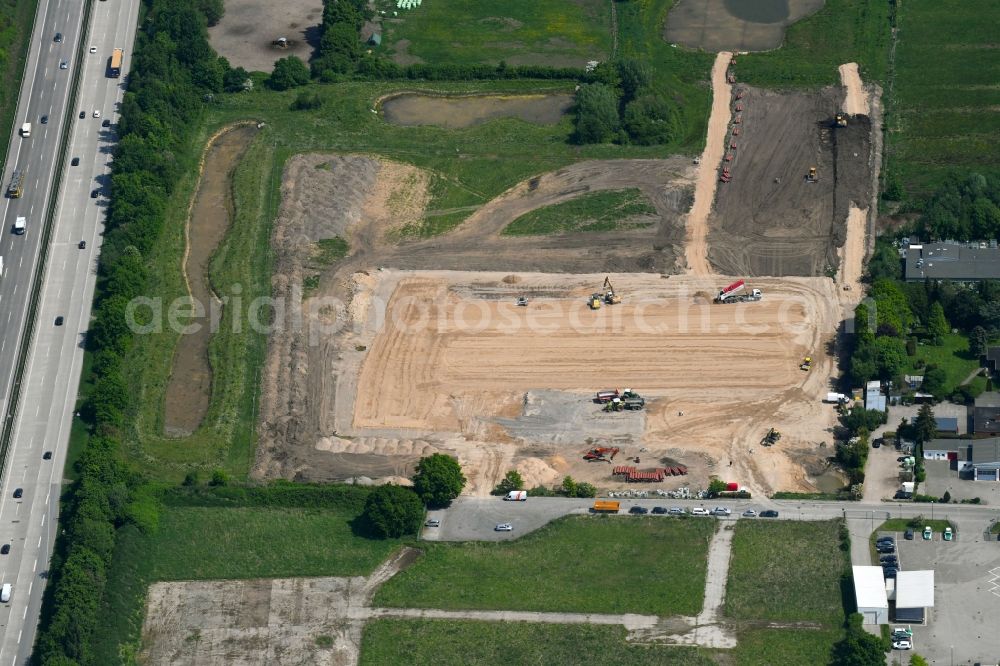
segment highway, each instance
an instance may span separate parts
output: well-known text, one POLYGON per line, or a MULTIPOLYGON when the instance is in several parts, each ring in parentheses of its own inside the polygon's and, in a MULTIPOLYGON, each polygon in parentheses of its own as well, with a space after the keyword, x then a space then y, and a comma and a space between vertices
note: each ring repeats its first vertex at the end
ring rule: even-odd
POLYGON ((82 367, 84 336, 89 324, 99 250, 107 201, 103 188, 107 188, 115 127, 101 127, 105 117, 116 123, 132 52, 139 6, 138 0, 93 1, 89 34, 82 50, 77 50, 84 3, 67 0, 41 0, 18 112, 18 125, 28 119, 34 125, 31 138, 14 137, 4 175, 8 179, 13 168, 26 169, 27 183, 21 199, 5 199, 4 220, 9 229, 17 215, 29 217, 27 234, 16 236, 11 234, 0 243, 6 271, 0 283, 0 301, 9 313, 0 345, 0 376, 4 379, 3 406, 8 405, 18 336, 24 327, 29 289, 38 263, 38 248, 45 211, 56 168, 64 175, 56 203, 51 236, 35 322, 5 464, 0 505, 0 543, 11 544, 10 554, 0 556, 0 581, 14 586, 11 601, 0 606, 0 665, 28 663, 33 645, 46 574, 56 535, 59 500, 71 424, 82 367), (121 78, 107 78, 107 60, 116 46, 125 50, 121 78), (68 108, 72 74, 80 67, 79 98, 68 108), (68 131, 68 147, 64 162, 57 164, 61 129, 68 131), (55 32, 63 33, 63 43, 54 42, 55 32), (50 117, 47 126, 39 123, 43 113, 50 117), (68 60, 68 69, 58 69, 61 60, 68 60), (15 488, 22 490, 22 498, 14 499, 15 488), (94 189, 102 190, 97 198, 90 197, 94 189), (53 452, 50 460, 42 458, 47 451, 53 452), (86 249, 77 247, 85 239, 86 249))

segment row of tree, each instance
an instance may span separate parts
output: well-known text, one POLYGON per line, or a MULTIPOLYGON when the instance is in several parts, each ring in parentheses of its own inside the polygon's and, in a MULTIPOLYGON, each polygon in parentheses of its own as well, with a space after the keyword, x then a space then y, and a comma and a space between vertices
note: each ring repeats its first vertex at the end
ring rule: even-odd
POLYGON ((985 175, 974 173, 962 178, 953 176, 945 181, 929 198, 913 231, 923 240, 987 240, 1000 238, 1000 175, 994 174, 985 175))
POLYGON ((652 145, 669 143, 683 133, 683 121, 681 107, 652 86, 652 74, 648 65, 633 59, 617 59, 599 65, 594 71, 593 82, 581 85, 576 95, 574 141, 583 144, 616 142, 652 145))
POLYGON ((205 9, 217 8, 216 19, 221 15, 221 4, 205 0, 147 0, 133 59, 128 91, 124 96, 111 182, 111 204, 107 218, 93 322, 86 341, 93 354, 94 385, 83 411, 92 433, 77 465, 78 479, 72 487, 62 521, 65 531, 57 541, 35 654, 39 664, 92 664, 89 641, 97 625, 117 528, 129 522, 149 531, 157 526, 158 506, 141 478, 129 469, 121 454, 126 418, 134 399, 125 380, 124 361, 134 338, 126 323, 125 310, 129 300, 144 293, 147 283, 146 259, 161 235, 168 200, 187 165, 184 161, 207 95, 221 92, 230 69, 226 61, 217 57, 208 44, 205 9))
POLYGON ((369 534, 378 538, 395 538, 418 533, 426 508, 440 508, 448 506, 462 491, 466 481, 456 458, 445 454, 434 454, 420 460, 415 471, 412 488, 390 484, 381 486, 373 490, 367 499, 362 517, 369 534))
POLYGON ((322 81, 333 81, 339 76, 356 71, 363 52, 359 35, 364 22, 373 18, 373 13, 366 0, 324 0, 323 18, 320 28, 320 41, 317 56, 312 63, 312 75, 322 81))

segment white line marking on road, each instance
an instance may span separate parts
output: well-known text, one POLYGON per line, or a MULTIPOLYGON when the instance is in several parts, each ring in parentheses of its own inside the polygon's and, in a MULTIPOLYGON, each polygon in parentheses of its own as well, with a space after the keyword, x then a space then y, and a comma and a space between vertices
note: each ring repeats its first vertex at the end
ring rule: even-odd
POLYGON ((37 571, 37 561, 38 563, 37 557, 36 557, 33 564, 33 568, 32 570, 33 572, 37 571))

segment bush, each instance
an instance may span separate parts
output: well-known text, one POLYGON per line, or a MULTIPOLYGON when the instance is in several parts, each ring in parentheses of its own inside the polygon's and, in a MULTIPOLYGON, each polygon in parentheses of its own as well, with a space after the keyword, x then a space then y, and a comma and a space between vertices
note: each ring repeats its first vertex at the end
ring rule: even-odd
POLYGON ((510 470, 492 492, 493 495, 505 495, 514 490, 522 490, 524 485, 523 479, 519 473, 515 470, 510 470))
POLYGON ((316 92, 302 92, 297 95, 295 101, 290 105, 291 110, 315 110, 321 108, 324 103, 323 98, 316 92))
POLYGON ((430 507, 435 508, 446 506, 459 495, 464 487, 466 480, 455 457, 444 454, 434 454, 420 460, 417 465, 416 472, 413 478, 414 490, 424 503, 430 507))
POLYGON ((268 85, 274 89, 280 91, 303 85, 310 81, 310 71, 302 60, 295 56, 289 56, 275 61, 274 69, 268 80, 268 85))
POLYGON ((419 497, 410 488, 388 484, 374 489, 368 496, 362 516, 372 534, 380 538, 397 538, 410 534, 416 534, 424 514, 424 509, 419 497))
POLYGON ((603 84, 595 83, 581 86, 576 96, 575 109, 576 113, 574 141, 583 144, 608 143, 616 137, 620 127, 620 121, 618 113, 618 99, 614 90, 603 84))

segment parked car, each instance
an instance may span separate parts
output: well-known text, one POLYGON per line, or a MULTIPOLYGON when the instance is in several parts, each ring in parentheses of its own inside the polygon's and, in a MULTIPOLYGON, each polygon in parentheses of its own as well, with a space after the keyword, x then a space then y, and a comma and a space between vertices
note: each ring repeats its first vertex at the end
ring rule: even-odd
POLYGON ((903 639, 901 640, 893 641, 892 646, 894 650, 908 650, 912 649, 912 642, 908 639, 903 639))
POLYGON ((778 511, 774 510, 766 510, 759 513, 760 517, 773 518, 777 518, 779 515, 778 511))
POLYGON ((880 563, 887 564, 895 566, 898 561, 897 555, 885 555, 880 558, 880 563))
POLYGON ((668 510, 668 514, 673 515, 685 515, 686 511, 682 508, 678 507, 672 507, 668 510))
POLYGON ((500 524, 497 524, 494 529, 499 532, 508 532, 513 530, 513 526, 509 523, 504 523, 500 524))
POLYGON ((890 554, 895 553, 896 550, 894 545, 890 544, 885 544, 876 547, 877 552, 881 554, 890 554))
POLYGON ((642 515, 646 514, 650 511, 644 507, 640 506, 634 506, 629 509, 629 514, 642 515))
POLYGON ((713 515, 720 516, 727 516, 731 515, 731 510, 726 507, 715 507, 712 511, 713 515))
POLYGON ((876 544, 885 543, 894 543, 894 537, 890 536, 881 536, 876 539, 876 544))
POLYGON ((951 527, 946 527, 943 533, 943 539, 946 541, 953 541, 953 532, 951 527))
POLYGON ((652 513, 654 514, 661 515, 667 514, 667 507, 657 506, 652 509, 652 513))
POLYGON ((898 569, 894 567, 884 568, 884 574, 885 578, 890 579, 894 579, 897 577, 898 569))
POLYGON ((425 523, 426 528, 427 527, 438 527, 441 525, 441 521, 438 519, 428 519, 425 523))
POLYGON ((743 518, 744 517, 757 517, 757 512, 753 509, 748 509, 742 513, 743 518))
POLYGON ((880 448, 883 442, 883 438, 876 438, 872 440, 872 447, 875 448, 880 448))
POLYGON ((931 540, 933 535, 932 527, 926 525, 923 531, 923 540, 931 540))
POLYGON ((914 533, 913 529, 909 528, 904 532, 904 539, 909 540, 913 540, 914 538, 914 533))
POLYGON ((709 510, 702 507, 694 507, 691 511, 692 515, 704 516, 711 515, 709 510))
POLYGON ((110 119, 105 118, 102 122, 102 127, 106 128, 111 126, 111 122, 110 119))

